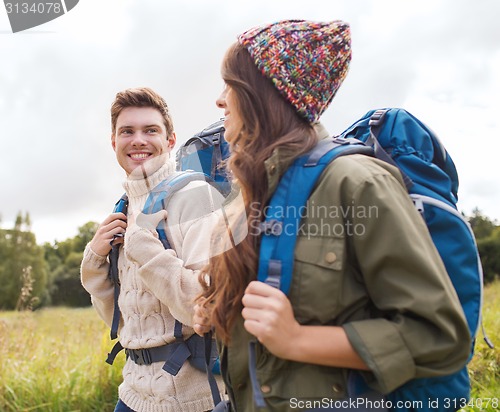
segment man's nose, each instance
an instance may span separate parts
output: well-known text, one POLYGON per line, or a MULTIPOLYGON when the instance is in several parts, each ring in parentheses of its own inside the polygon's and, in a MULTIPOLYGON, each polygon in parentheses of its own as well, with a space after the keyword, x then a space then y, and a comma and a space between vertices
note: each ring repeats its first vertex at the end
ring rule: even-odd
POLYGON ((140 131, 136 131, 133 136, 132 143, 134 145, 145 145, 147 142, 146 135, 140 131))

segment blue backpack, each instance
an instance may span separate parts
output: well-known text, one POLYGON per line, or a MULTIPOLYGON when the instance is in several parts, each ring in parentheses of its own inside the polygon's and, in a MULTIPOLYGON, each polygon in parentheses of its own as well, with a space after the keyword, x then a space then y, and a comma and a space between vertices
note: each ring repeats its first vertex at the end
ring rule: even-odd
POLYGON ((177 170, 182 171, 191 170, 203 173, 211 178, 220 192, 226 197, 231 191, 230 175, 225 167, 225 160, 230 156, 229 145, 224 138, 224 132, 223 119, 212 124, 191 138, 181 146, 176 155, 177 170))
MULTIPOLYGON (((372 155, 395 166, 400 170, 409 194, 425 222, 457 293, 466 316, 472 339, 469 361, 473 354, 475 339, 480 322, 482 302, 482 267, 473 233, 468 223, 457 210, 458 176, 452 160, 433 132, 412 115, 401 109, 383 109, 369 112, 339 136, 319 143, 311 152, 298 158, 284 174, 270 202, 265 221, 261 225, 262 233, 259 260, 258 279, 280 289, 287 294, 291 283, 296 239, 300 224, 300 216, 283 216, 280 210, 291 206, 298 210, 304 207, 321 173, 335 158, 352 153, 361 153, 372 155)), ((403 412, 410 411, 450 411, 459 409, 470 396, 470 384, 466 365, 460 371, 448 376, 411 380, 386 396, 395 410, 403 412), (411 404, 412 408, 404 407, 411 404)), ((249 368, 257 406, 266 406, 256 381, 254 364, 249 368)), ((360 375, 355 374, 350 386, 355 395, 363 392, 366 388, 360 375)), ((251 363, 254 355, 250 349, 251 363)), ((491 346, 485 334, 485 340, 491 346)))

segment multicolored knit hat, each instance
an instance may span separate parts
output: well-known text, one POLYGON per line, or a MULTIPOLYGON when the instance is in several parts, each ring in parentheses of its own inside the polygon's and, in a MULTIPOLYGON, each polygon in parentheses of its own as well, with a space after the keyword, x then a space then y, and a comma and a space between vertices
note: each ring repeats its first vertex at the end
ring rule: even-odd
POLYGON ((280 92, 297 110, 300 115, 312 123, 317 121, 328 106, 339 88, 347 73, 351 57, 350 36, 350 29, 348 24, 342 21, 324 22, 314 22, 302 20, 287 20, 250 29, 238 37, 238 42, 247 49, 263 75, 269 78, 280 92))

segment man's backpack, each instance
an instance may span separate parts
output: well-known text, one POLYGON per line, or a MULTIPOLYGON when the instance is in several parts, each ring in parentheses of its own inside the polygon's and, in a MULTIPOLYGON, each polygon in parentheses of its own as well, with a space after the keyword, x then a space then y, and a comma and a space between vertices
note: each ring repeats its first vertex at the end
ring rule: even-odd
MULTIPOLYGON (((400 170, 409 194, 425 222, 457 293, 466 316, 473 342, 471 347, 469 361, 473 354, 475 337, 480 323, 483 285, 482 268, 473 232, 465 219, 457 210, 458 176, 452 160, 433 132, 412 115, 401 109, 384 109, 369 112, 336 138, 321 141, 311 152, 298 158, 284 174, 269 204, 265 220, 261 225, 262 232, 259 260, 258 279, 280 289, 287 294, 291 283, 296 237, 299 230, 301 216, 283 216, 284 207, 294 207, 294 211, 304 208, 318 178, 331 161, 340 156, 355 153, 370 154, 395 166, 400 170)), ((396 411, 414 410, 434 412, 456 410, 470 395, 470 384, 466 365, 460 371, 448 376, 411 380, 387 396, 396 411), (430 409, 429 401, 438 399, 440 408, 430 409), (413 400, 413 406, 422 404, 422 408, 412 409, 395 405, 410 405, 413 400)), ((265 402, 257 384, 253 382, 255 403, 259 406, 264 406, 265 402)), ((362 391, 364 383, 359 375, 353 381, 353 392, 362 391)))
POLYGON ((229 145, 224 138, 224 131, 223 120, 220 120, 212 124, 197 134, 196 134, 180 147, 176 154, 177 170, 181 171, 191 170, 203 173, 211 178, 220 192, 226 197, 231 191, 230 175, 225 167, 225 161, 229 156, 229 145))
MULTIPOLYGON (((219 392, 213 373, 218 373, 219 363, 217 348, 210 332, 203 337, 194 334, 184 341, 182 330, 182 323, 175 319, 174 328, 174 336, 176 340, 170 344, 159 348, 132 350, 126 349, 127 357, 132 357, 135 363, 148 364, 161 360, 166 360, 162 369, 175 376, 185 362, 189 361, 192 366, 201 371, 206 372, 212 395, 214 405, 221 403, 219 392)), ((153 214, 166 209, 170 200, 175 193, 194 181, 206 181, 214 185, 213 181, 204 174, 190 171, 183 171, 174 174, 157 185, 150 193, 147 199, 143 210, 143 214, 153 214)), ((120 287, 118 268, 118 260, 120 245, 112 245, 109 257, 109 278, 114 286, 114 310, 110 335, 112 341, 118 337, 118 329, 120 317, 118 302, 120 287)), ((115 205, 114 213, 121 212, 127 215, 128 197, 124 194, 115 205)), ((157 228, 158 237, 166 249, 172 249, 161 221, 157 228)), ((118 340, 107 357, 106 362, 112 365, 117 354, 124 349, 118 340)))

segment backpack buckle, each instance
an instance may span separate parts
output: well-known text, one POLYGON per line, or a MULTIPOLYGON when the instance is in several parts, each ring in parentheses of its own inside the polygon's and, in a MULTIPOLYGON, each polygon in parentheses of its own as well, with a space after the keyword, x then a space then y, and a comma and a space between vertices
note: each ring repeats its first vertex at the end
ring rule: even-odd
POLYGON ((345 145, 349 144, 349 140, 347 139, 340 138, 336 137, 333 137, 332 140, 335 143, 339 145, 345 145))
POLYGON ((220 145, 220 133, 215 133, 217 134, 214 134, 212 141, 213 141, 214 146, 220 145))
POLYGON ((370 117, 369 124, 369 126, 376 126, 374 127, 381 125, 383 121, 383 119, 388 110, 384 109, 379 109, 374 112, 370 117))
POLYGON ((149 349, 142 348, 144 349, 126 349, 126 352, 127 356, 131 358, 133 362, 139 365, 151 365, 152 363, 151 353, 150 353, 149 349))

